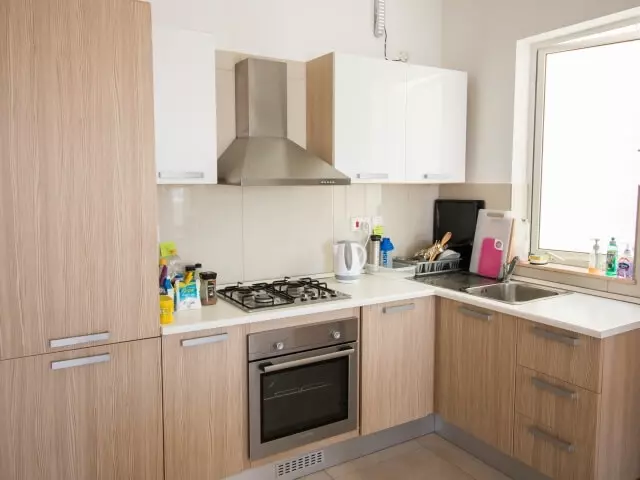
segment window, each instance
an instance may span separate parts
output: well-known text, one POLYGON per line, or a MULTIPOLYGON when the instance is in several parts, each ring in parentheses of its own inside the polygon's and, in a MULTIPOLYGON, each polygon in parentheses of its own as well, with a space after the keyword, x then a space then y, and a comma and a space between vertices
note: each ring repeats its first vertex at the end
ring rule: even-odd
POLYGON ((601 251, 605 252, 609 237, 615 237, 621 251, 627 244, 635 246, 638 193, 640 182, 640 33, 636 25, 622 30, 603 33, 538 50, 532 195, 531 210, 532 228, 531 251, 549 251, 564 258, 560 263, 586 266, 594 237, 600 239, 601 251))

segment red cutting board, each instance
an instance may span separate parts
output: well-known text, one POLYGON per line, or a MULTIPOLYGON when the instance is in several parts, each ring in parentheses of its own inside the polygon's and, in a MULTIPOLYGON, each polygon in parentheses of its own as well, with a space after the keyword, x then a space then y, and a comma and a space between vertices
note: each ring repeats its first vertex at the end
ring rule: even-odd
POLYGON ((478 266, 478 274, 485 277, 494 278, 498 278, 503 261, 502 262, 504 248, 504 244, 501 240, 494 238, 488 237, 483 239, 480 252, 480 256, 478 266))

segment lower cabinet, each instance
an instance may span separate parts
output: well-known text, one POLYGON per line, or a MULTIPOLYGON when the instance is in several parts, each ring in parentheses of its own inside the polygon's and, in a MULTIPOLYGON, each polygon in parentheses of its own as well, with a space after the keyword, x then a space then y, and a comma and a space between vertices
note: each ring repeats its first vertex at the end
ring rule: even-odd
POLYGON ((445 420, 505 453, 512 455, 514 415, 517 322, 515 318, 445 299, 439 299, 437 315, 436 386, 436 410, 445 420))
POLYGON ((361 373, 361 434, 366 435, 427 416, 433 412, 433 383, 435 327, 434 306, 435 298, 429 297, 419 299, 389 303, 363 307, 362 312, 361 347, 362 354, 361 373))
POLYGON ((163 354, 162 358, 164 414, 165 480, 212 480, 221 479, 239 472, 248 466, 247 383, 246 367, 247 363, 246 342, 246 330, 244 326, 172 335, 163 337, 163 354))
POLYGON ((10 480, 155 480, 163 478, 162 457, 162 422, 160 352, 160 338, 130 342, 2 361, 0 369, 0 478, 10 480))

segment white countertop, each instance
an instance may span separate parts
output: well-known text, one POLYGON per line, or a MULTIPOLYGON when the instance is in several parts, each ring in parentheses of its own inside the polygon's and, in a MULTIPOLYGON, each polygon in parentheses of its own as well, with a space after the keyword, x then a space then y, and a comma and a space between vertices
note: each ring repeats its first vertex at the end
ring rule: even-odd
POLYGON ((407 279, 405 274, 364 275, 357 284, 338 283, 332 278, 326 279, 329 287, 351 295, 352 299, 247 313, 220 299, 216 305, 188 311, 176 312, 174 323, 162 326, 162 335, 191 332, 222 327, 318 313, 387 302, 435 295, 556 327, 598 338, 604 338, 640 328, 640 305, 577 293, 535 301, 520 305, 512 305, 451 290, 433 287, 407 279))

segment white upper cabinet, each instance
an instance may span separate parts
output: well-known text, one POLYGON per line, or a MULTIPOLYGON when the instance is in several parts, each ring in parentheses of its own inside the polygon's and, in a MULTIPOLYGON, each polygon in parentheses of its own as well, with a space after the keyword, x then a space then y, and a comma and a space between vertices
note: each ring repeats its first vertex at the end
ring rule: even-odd
POLYGON ((351 177, 353 182, 399 182, 404 179, 405 135, 406 64, 396 63, 349 55, 335 55, 334 116, 334 167, 351 177))
POLYGON ((465 181, 467 91, 467 73, 423 66, 408 65, 407 74, 406 143, 406 181, 411 182, 438 183, 461 183, 465 181))
POLYGON ((329 54, 307 62, 307 149, 325 160, 350 177, 353 183, 448 183, 465 182, 467 75, 462 72, 342 54, 329 54))
POLYGON ((212 35, 194 31, 176 29, 154 25, 153 32, 154 87, 155 103, 155 130, 156 140, 155 153, 158 184, 217 184, 216 109, 215 86, 215 49, 212 35))

